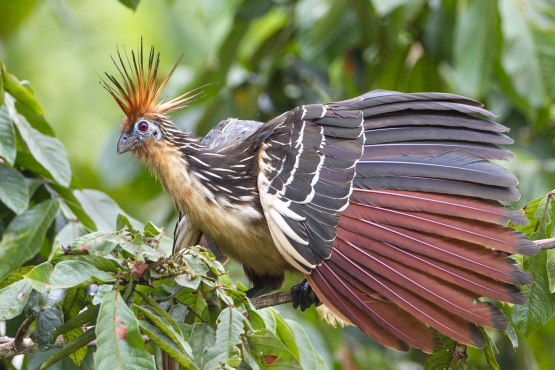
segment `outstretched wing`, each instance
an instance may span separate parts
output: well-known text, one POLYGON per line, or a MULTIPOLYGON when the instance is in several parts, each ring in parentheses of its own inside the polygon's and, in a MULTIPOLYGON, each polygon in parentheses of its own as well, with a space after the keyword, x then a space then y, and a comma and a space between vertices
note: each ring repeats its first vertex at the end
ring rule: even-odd
POLYGON ((336 109, 326 105, 305 105, 286 113, 270 121, 257 132, 259 144, 258 157, 259 168, 258 185, 261 202, 274 242, 284 258, 292 265, 302 272, 308 273, 325 259, 329 258, 336 235, 336 228, 339 222, 339 213, 348 206, 356 170, 356 163, 362 157, 364 141, 363 114, 359 109, 336 109))
POLYGON ((414 346, 429 352, 439 344, 430 327, 459 342, 477 347, 484 347, 484 337, 474 324, 504 330, 507 326, 505 318, 490 302, 475 303, 476 298, 485 297, 521 305, 525 298, 516 286, 531 283, 531 277, 520 269, 504 252, 532 255, 539 249, 521 233, 505 226, 509 220, 517 224, 526 223, 523 213, 506 209, 500 202, 518 200, 517 179, 508 171, 488 159, 510 159, 514 154, 499 146, 513 141, 502 133, 508 130, 503 126, 474 115, 494 116, 475 101, 455 95, 435 93, 404 94, 386 91, 373 91, 355 99, 319 106, 323 118, 312 119, 309 127, 318 126, 323 137, 315 151, 330 168, 316 167, 314 178, 318 180, 302 189, 307 198, 289 196, 289 186, 295 183, 301 165, 292 159, 300 158, 297 142, 306 140, 293 128, 305 126, 301 108, 277 118, 267 126, 266 138, 260 149, 261 172, 259 186, 263 206, 278 247, 307 271, 316 265, 307 278, 321 300, 336 315, 355 324, 368 335, 386 346, 400 350, 414 346), (313 202, 326 196, 317 184, 324 179, 336 190, 354 175, 352 193, 343 198, 337 196, 326 198, 327 206, 313 202), (326 228, 325 249, 308 232, 308 216, 322 225, 339 225, 326 228), (347 118, 341 118, 343 113, 364 120, 364 136, 349 135, 354 125, 347 118), (328 255, 319 255, 323 260, 300 258, 322 250, 330 251, 328 255), (353 161, 356 171, 347 165, 333 167, 332 163, 348 164, 347 159, 353 161), (362 142, 365 148, 362 155, 359 146, 362 142))

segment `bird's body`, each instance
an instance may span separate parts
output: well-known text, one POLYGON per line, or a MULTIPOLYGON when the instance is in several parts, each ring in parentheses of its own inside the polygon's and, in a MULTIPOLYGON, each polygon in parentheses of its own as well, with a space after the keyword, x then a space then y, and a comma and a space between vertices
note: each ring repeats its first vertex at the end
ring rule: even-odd
POLYGON ((506 253, 536 254, 537 248, 521 233, 505 226, 509 220, 517 224, 527 221, 521 212, 509 210, 498 202, 518 200, 517 180, 511 173, 488 160, 512 158, 512 153, 496 144, 510 144, 505 127, 474 115, 493 116, 478 103, 465 97, 440 93, 405 94, 378 90, 347 101, 298 107, 267 122, 228 120, 219 124, 202 142, 179 130, 163 113, 176 109, 187 100, 181 97, 163 104, 156 99, 165 82, 156 91, 151 73, 154 57, 151 53, 148 78, 143 77, 141 60, 131 79, 125 70, 123 87, 111 78, 120 92, 111 91, 126 115, 117 152, 132 150, 152 168, 184 217, 176 231, 176 249, 195 244, 203 233, 224 253, 240 262, 257 292, 281 288, 285 271, 303 272, 320 300, 336 316, 355 325, 378 342, 398 350, 408 350, 410 345, 428 352, 440 344, 432 328, 464 344, 482 347, 485 340, 475 324, 498 329, 507 328, 504 316, 489 302, 475 302, 480 296, 521 305, 525 296, 515 287, 532 281, 506 253))

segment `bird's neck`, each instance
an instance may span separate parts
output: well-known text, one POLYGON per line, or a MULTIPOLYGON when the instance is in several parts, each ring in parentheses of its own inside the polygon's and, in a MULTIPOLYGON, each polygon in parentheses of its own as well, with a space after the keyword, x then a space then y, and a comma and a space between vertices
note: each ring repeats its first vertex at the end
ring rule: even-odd
POLYGON ((234 150, 219 152, 215 150, 210 150, 196 138, 187 133, 180 131, 176 131, 167 139, 163 139, 146 149, 140 156, 160 180, 165 190, 179 208, 190 216, 202 214, 204 209, 211 209, 215 207, 235 212, 244 212, 246 218, 255 219, 262 217, 262 211, 258 201, 255 172, 256 164, 256 155, 253 151, 234 150))

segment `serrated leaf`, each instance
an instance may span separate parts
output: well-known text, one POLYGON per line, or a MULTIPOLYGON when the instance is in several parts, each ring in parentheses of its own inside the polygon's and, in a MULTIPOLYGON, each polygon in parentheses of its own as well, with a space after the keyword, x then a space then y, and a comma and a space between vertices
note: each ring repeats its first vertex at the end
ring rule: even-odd
POLYGON ((296 342, 300 355, 300 360, 303 370, 321 370, 328 369, 328 367, 319 353, 315 349, 312 344, 309 337, 304 329, 300 324, 295 321, 286 319, 286 321, 289 325, 295 334, 296 342))
MULTIPOLYGON (((63 349, 57 352, 41 365, 40 370, 44 370, 45 369, 69 355, 71 358, 71 355, 78 351, 83 351, 83 348, 86 355, 86 344, 92 341, 96 338, 95 328, 90 328, 85 332, 71 341, 66 344, 63 349)), ((84 358, 84 354, 79 358, 84 358)), ((80 365, 81 361, 79 361, 78 366, 80 365)))
MULTIPOLYGON (((103 250, 105 248, 99 248, 99 245, 104 242, 104 238, 110 234, 106 231, 99 231, 84 235, 70 242, 67 246, 73 249, 79 249, 83 250, 88 249, 89 251, 99 249, 103 250)), ((111 242, 110 243, 114 244, 114 248, 118 244, 111 242)))
POLYGON ((26 280, 20 280, 0 290, 0 322, 8 320, 21 314, 29 298, 32 288, 27 282, 26 280))
POLYGON ((522 292, 526 298, 525 305, 516 305, 511 314, 511 319, 516 329, 522 333, 527 338, 531 335, 551 318, 555 312, 555 295, 550 294, 546 268, 547 255, 547 251, 543 250, 534 256, 524 256, 524 270, 531 274, 533 280, 532 284, 520 287, 522 292))
MULTIPOLYGON (((4 159, 8 163, 13 166, 16 156, 16 142, 15 129, 13 123, 9 114, 8 108, 6 104, 2 104, 0 107, 0 157, 4 159)), ((3 100, 4 94, 0 88, 0 100, 3 100)))
POLYGON ((432 354, 428 355, 423 370, 442 370, 446 369, 455 370, 466 370, 468 366, 467 359, 468 361, 468 355, 466 351, 466 346, 456 342, 449 338, 441 334, 438 334, 443 342, 444 348, 434 349, 432 354))
POLYGON ((260 366, 264 369, 268 368, 268 365, 272 365, 272 368, 293 369, 302 369, 302 367, 298 360, 270 330, 266 329, 263 329, 256 332, 249 332, 247 336, 249 345, 260 366))
POLYGON ((14 269, 18 268, 25 262, 37 254, 41 246, 46 232, 58 212, 59 206, 55 199, 47 199, 27 210, 21 215, 14 218, 9 224, 0 241, 0 260, 3 261, 0 265, 0 278, 2 278, 14 269))
POLYGON ((12 103, 7 98, 8 107, 10 110, 11 117, 19 133, 26 144, 30 152, 38 163, 43 166, 45 170, 52 175, 53 179, 61 185, 66 187, 69 186, 71 179, 71 171, 69 163, 67 151, 61 142, 56 138, 44 134, 31 126, 24 117, 17 113, 12 103))
POLYGON ((177 344, 169 337, 165 333, 155 326, 148 323, 144 321, 139 321, 139 326, 142 332, 149 336, 160 348, 179 363, 185 367, 185 369, 198 369, 194 362, 187 356, 181 347, 177 344))
POLYGON ((117 369, 124 370, 132 368, 141 368, 151 370, 155 370, 154 357, 146 352, 143 348, 144 341, 140 333, 137 321, 132 311, 128 308, 118 292, 115 290, 105 294, 102 301, 96 327, 97 345, 97 350, 94 355, 95 369, 117 369))
POLYGON ((218 319, 219 323, 216 332, 216 342, 213 348, 208 351, 204 357, 205 362, 203 369, 217 368, 219 364, 224 363, 240 352, 237 346, 241 344, 241 337, 244 333, 244 327, 243 323, 245 318, 237 309, 230 307, 223 309, 218 319))

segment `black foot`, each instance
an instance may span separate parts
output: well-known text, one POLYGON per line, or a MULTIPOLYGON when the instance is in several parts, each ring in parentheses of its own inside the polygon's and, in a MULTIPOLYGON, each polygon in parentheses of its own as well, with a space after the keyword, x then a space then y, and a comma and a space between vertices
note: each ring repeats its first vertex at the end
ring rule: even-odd
POLYGON ((317 306, 321 305, 322 303, 315 293, 306 279, 304 281, 297 285, 291 288, 291 293, 293 301, 293 306, 295 309, 300 306, 301 310, 303 312, 313 304, 317 306))

